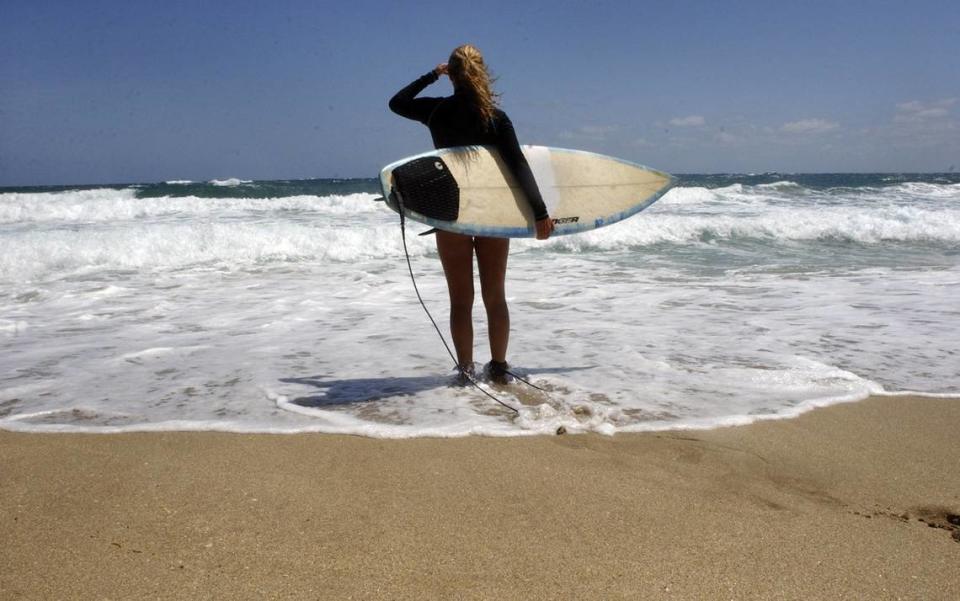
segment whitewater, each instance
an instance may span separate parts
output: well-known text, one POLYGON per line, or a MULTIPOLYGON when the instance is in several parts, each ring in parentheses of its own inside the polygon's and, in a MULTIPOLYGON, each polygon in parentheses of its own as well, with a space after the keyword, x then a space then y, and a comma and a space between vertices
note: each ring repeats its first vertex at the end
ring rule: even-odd
MULTIPOLYGON (((40 432, 190 430, 341 433, 383 437, 492 435, 506 436, 589 431, 603 433, 708 427, 790 417, 814 407, 884 394, 960 395, 960 175, 769 175, 689 175, 651 208, 621 223, 580 235, 512 242, 507 287, 513 327, 508 360, 541 391, 519 384, 483 388, 520 410, 515 416, 477 390, 453 386, 452 362, 416 299, 406 267, 397 216, 378 202, 374 180, 316 180, 257 182, 235 178, 196 183, 188 180, 118 186, 0 189, 0 429, 40 432)), ((446 323, 446 291, 432 237, 414 236, 425 228, 409 223, 408 243, 418 287, 438 323, 446 323)), ((487 361, 485 320, 478 293, 475 314, 475 357, 487 361)))

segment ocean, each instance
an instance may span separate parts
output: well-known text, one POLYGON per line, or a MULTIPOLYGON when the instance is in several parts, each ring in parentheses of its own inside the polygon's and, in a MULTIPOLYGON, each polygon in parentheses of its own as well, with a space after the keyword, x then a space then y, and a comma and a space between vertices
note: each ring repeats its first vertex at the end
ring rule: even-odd
MULTIPOLYGON (((345 433, 388 438, 479 435, 506 436, 589 431, 604 433, 710 427, 790 417, 815 407, 880 395, 960 396, 960 174, 765 174, 680 175, 678 185, 649 209, 619 224, 579 235, 512 242, 507 285, 512 321, 509 359, 515 370, 536 385, 482 386, 520 412, 507 411, 474 388, 453 386, 453 363, 415 297, 403 253, 398 216, 380 204, 377 180, 219 181, 0 189, 0 429, 40 432, 101 432, 178 430, 345 433)), ((413 268, 426 304, 446 334, 447 294, 432 238, 414 235, 427 228, 410 222, 407 235, 413 268)), ((475 311, 475 357, 488 360, 484 311, 478 293, 475 311)))

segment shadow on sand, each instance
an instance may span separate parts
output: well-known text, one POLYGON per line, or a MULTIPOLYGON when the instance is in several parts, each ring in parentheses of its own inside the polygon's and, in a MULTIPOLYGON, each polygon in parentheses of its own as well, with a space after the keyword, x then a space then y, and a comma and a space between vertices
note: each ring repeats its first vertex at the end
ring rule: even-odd
MULTIPOLYGON (((290 403, 309 408, 320 408, 370 402, 401 396, 411 396, 418 393, 439 388, 455 386, 455 377, 450 374, 426 376, 341 379, 332 379, 322 375, 293 378, 280 378, 279 382, 313 387, 317 389, 317 393, 290 399, 290 403)), ((590 369, 590 367, 558 367, 556 368, 538 368, 519 370, 518 374, 525 378, 544 373, 562 373, 590 369)))

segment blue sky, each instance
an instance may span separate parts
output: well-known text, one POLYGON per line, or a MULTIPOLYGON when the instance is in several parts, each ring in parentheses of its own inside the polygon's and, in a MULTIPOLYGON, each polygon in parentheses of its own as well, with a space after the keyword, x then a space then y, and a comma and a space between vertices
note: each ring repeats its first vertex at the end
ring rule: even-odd
MULTIPOLYGON (((613 155, 674 172, 943 171, 960 168, 960 2, 871 2, 577 2, 551 1, 458 3, 363 1, 338 2, 92 1, 0 1, 0 185, 130 182, 237 177, 251 179, 375 176, 382 164, 431 147, 426 128, 390 114, 385 103, 396 90, 443 60, 454 46, 468 41, 483 49, 522 142, 579 148, 613 155)), ((433 96, 450 93, 445 79, 425 92, 433 96)))

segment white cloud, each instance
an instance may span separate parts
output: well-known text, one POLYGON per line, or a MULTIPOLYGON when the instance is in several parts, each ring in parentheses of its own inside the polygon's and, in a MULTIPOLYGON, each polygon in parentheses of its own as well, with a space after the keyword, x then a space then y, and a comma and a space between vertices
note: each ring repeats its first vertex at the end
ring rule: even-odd
POLYGON ((922 122, 932 120, 941 119, 949 115, 949 108, 958 100, 955 98, 949 98, 927 103, 919 101, 913 101, 897 104, 897 112, 894 118, 894 122, 922 122))
POLYGON ((735 136, 725 131, 719 131, 715 136, 715 140, 722 144, 731 144, 737 142, 738 138, 735 136))
POLYGON ((817 118, 810 118, 786 123, 781 127, 781 131, 792 134, 819 134, 838 128, 839 124, 835 122, 817 118))
POLYGON ((691 115, 684 117, 676 117, 670 120, 669 124, 676 127, 699 127, 705 125, 705 117, 698 115, 691 115))

